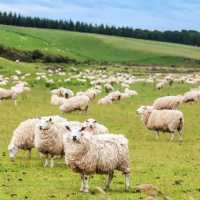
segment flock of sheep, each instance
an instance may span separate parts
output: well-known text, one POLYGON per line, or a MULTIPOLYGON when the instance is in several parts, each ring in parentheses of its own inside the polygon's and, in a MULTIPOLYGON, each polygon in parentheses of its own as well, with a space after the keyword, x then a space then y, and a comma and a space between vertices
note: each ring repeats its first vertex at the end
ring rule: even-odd
MULTIPOLYGON (((115 169, 121 171, 125 177, 125 191, 129 189, 130 164, 128 153, 128 141, 126 137, 122 135, 114 134, 110 133, 107 127, 99 123, 94 119, 89 119, 83 122, 75 121, 71 121, 59 116, 44 116, 39 118, 28 119, 20 124, 14 131, 8 149, 10 158, 14 159, 17 153, 20 149, 28 151, 30 157, 32 148, 36 148, 39 153, 45 167, 54 167, 54 159, 58 157, 60 158, 64 157, 65 164, 74 171, 80 173, 81 177, 81 186, 80 191, 85 192, 89 191, 88 181, 90 175, 94 173, 103 174, 107 174, 108 178, 105 186, 105 190, 109 189, 115 169)), ((98 100, 98 104, 109 104, 122 99, 138 95, 136 91, 130 89, 129 86, 137 82, 154 82, 156 78, 157 82, 156 89, 162 89, 167 84, 171 85, 174 82, 187 82, 192 84, 200 81, 200 77, 191 77, 189 75, 179 78, 174 77, 170 74, 160 81, 157 77, 141 78, 137 78, 126 73, 117 73, 110 76, 104 72, 86 70, 77 74, 71 75, 71 79, 76 79, 83 82, 88 80, 92 87, 86 91, 74 93, 72 90, 61 87, 51 91, 51 104, 59 107, 62 112, 71 112, 77 110, 86 112, 91 101, 103 92, 108 92, 106 96, 98 100), (122 92, 114 86, 120 85, 122 92), (193 78, 193 82, 190 80, 193 78)), ((182 95, 174 96, 166 96, 156 99, 151 106, 142 106, 135 111, 142 116, 141 117, 147 129, 155 131, 157 139, 159 136, 160 132, 167 132, 171 134, 171 140, 173 140, 177 132, 179 133, 181 142, 183 138, 184 117, 182 112, 177 110, 180 105, 184 103, 200 101, 200 89, 196 88, 189 91, 182 95)), ((0 88, 0 99, 10 98, 16 100, 17 95, 25 91, 30 91, 30 88, 19 78, 22 77, 19 71, 15 77, 17 84, 10 89, 6 89, 0 88)), ((53 76, 54 72, 49 69, 48 74, 44 73, 37 73, 36 80, 44 79, 49 83, 55 83, 48 78, 53 76)), ((60 70, 56 72, 60 77, 66 74, 60 70)), ((2 78, 2 82, 7 80, 2 78)), ((69 79, 64 82, 71 81, 69 79)))

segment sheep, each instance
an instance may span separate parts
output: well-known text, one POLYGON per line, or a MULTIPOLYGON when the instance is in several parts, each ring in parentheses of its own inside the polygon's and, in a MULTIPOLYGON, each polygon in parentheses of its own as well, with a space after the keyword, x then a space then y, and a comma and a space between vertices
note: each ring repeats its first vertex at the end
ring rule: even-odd
POLYGON ((161 97, 155 100, 153 104, 153 108, 158 110, 167 109, 174 110, 172 109, 177 109, 179 106, 183 101, 183 97, 179 95, 180 96, 167 96, 161 97))
POLYGON ((110 97, 107 96, 98 100, 98 104, 111 104, 112 102, 112 101, 110 97))
POLYGON ((31 119, 29 119, 19 124, 19 126, 14 130, 12 138, 10 143, 8 146, 9 157, 12 159, 14 159, 19 149, 28 150, 29 152, 29 157, 31 157, 31 151, 34 146, 34 133, 37 122, 38 124, 39 119, 35 118, 31 119))
POLYGON ((68 99, 60 106, 60 110, 63 112, 69 112, 77 110, 83 111, 87 112, 88 107, 90 98, 84 95, 79 95, 81 96, 75 96, 68 99))
POLYGON ((198 89, 194 90, 196 89, 194 89, 190 91, 185 93, 183 98, 183 102, 185 103, 192 102, 198 102, 200 99, 200 90, 198 89))
POLYGON ((74 94, 72 90, 61 87, 62 88, 55 89, 51 91, 51 93, 60 97, 69 98, 74 96, 74 94))
POLYGON ((97 135, 92 135, 89 133, 84 133, 79 130, 75 129, 70 131, 70 135, 63 135, 65 157, 65 161, 66 165, 70 167, 74 171, 80 173, 82 182, 80 190, 82 192, 89 192, 88 181, 89 175, 94 173, 103 174, 108 174, 108 180, 105 187, 105 190, 108 190, 110 187, 114 172, 114 170, 118 170, 123 172, 125 176, 125 190, 128 191, 129 185, 129 174, 130 172, 129 167, 128 144, 128 140, 124 136, 120 135, 107 134, 97 135))
POLYGON ((94 98, 98 95, 98 91, 94 89, 88 89, 87 91, 83 92, 79 92, 75 95, 79 96, 82 95, 80 96, 84 95, 88 97, 89 97, 90 100, 96 99, 94 98))
POLYGON ((8 89, 0 88, 0 101, 4 99, 10 99, 14 100, 15 104, 16 104, 17 93, 15 91, 8 89))
POLYGON ((65 128, 65 124, 66 120, 62 118, 42 117, 38 123, 37 124, 35 130, 35 146, 40 153, 41 155, 45 157, 44 167, 45 167, 49 166, 49 160, 50 158, 50 167, 53 168, 54 166, 54 160, 55 156, 62 156, 64 153, 63 145, 63 141, 62 139, 64 134, 67 133, 67 129, 65 128))
POLYGON ((114 87, 110 84, 108 83, 104 85, 105 90, 107 93, 113 91, 114 89, 114 87))
POLYGON ((82 130, 89 132, 95 135, 100 134, 105 134, 110 132, 108 130, 104 125, 97 123, 98 122, 94 119, 87 119, 87 120, 83 122, 82 130))
POLYGON ((165 132, 167 132, 171 134, 171 142, 174 138, 177 130, 178 132, 180 137, 180 141, 182 141, 183 140, 182 135, 183 135, 184 119, 183 113, 181 111, 173 110, 156 110, 151 106, 141 106, 136 112, 142 116, 142 119, 147 129, 156 131, 156 136, 157 140, 159 137, 159 133, 160 131, 165 132))
POLYGON ((133 96, 138 95, 138 93, 136 91, 128 89, 129 88, 125 88, 124 93, 121 93, 122 97, 121 95, 122 99, 127 98, 133 96))
POLYGON ((63 105, 66 100, 66 98, 57 96, 58 95, 52 95, 51 98, 51 105, 58 106, 62 105, 62 103, 63 105))

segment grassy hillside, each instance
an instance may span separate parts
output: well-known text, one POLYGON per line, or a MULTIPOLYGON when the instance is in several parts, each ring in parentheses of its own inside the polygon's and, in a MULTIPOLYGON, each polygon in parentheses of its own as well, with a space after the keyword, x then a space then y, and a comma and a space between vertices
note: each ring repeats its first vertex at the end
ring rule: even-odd
POLYGON ((184 64, 193 63, 193 60, 200 60, 200 48, 184 45, 168 43, 148 41, 142 40, 117 37, 105 36, 93 34, 80 33, 74 32, 42 29, 24 28, 0 25, 0 44, 10 47, 16 48, 20 50, 32 50, 39 49, 45 52, 58 55, 62 55, 82 61, 87 60, 115 62, 129 62, 137 64, 184 64))
MULTIPOLYGON (((103 186, 105 177, 96 175, 90 179, 91 193, 87 194, 83 194, 79 192, 80 182, 80 178, 78 174, 74 173, 64 165, 63 160, 59 159, 55 161, 55 169, 43 168, 42 163, 36 150, 34 150, 33 158, 29 160, 26 154, 22 150, 17 156, 16 162, 11 162, 8 157, 7 148, 12 132, 20 122, 28 118, 42 115, 61 114, 58 108, 50 105, 50 89, 39 82, 32 88, 31 92, 21 95, 18 99, 18 106, 14 106, 13 102, 9 100, 0 103, 0 195, 0 199, 19 199, 30 199, 34 200, 39 199, 54 199, 61 200, 68 199, 73 200, 77 199, 84 200, 89 199, 94 200, 113 199, 117 200, 138 199, 145 199, 143 195, 134 192, 133 188, 138 184, 147 183, 151 183, 158 186, 163 192, 174 200, 188 200, 189 196, 193 196, 195 199, 199 199, 199 171, 198 169, 200 160, 199 153, 199 131, 200 127, 199 120, 199 104, 189 104, 181 106, 181 110, 185 115, 185 130, 184 142, 181 146, 178 140, 170 143, 167 135, 162 134, 160 140, 156 141, 153 135, 150 131, 146 129, 140 119, 135 113, 136 108, 142 104, 150 104, 156 97, 164 95, 173 95, 183 93, 193 86, 185 84, 180 85, 175 84, 160 91, 156 91, 151 84, 138 83, 130 87, 138 91, 139 95, 135 97, 118 102, 111 105, 102 106, 97 104, 97 100, 93 101, 90 106, 87 114, 81 114, 77 112, 63 115, 65 118, 73 120, 84 120, 91 117, 106 125, 112 133, 121 133, 127 136, 129 141, 131 168, 131 187, 130 192, 125 193, 123 189, 123 177, 120 173, 116 173, 113 181, 112 188, 107 194, 108 198, 96 192, 95 186, 103 186)), ((66 87, 71 88, 75 91, 87 89, 70 84, 63 83, 66 87)), ((34 73, 35 69, 30 65, 30 72, 34 73)), ((30 77, 27 81, 32 82, 34 78, 30 77)))

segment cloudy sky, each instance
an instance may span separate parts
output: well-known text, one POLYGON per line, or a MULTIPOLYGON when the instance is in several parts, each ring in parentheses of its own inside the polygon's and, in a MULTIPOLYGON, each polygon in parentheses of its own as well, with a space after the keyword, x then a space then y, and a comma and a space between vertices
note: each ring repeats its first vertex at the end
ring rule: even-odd
POLYGON ((0 11, 13 11, 28 16, 37 16, 55 19, 69 19, 100 24, 101 23, 119 26, 129 26, 135 28, 157 29, 162 30, 172 30, 189 29, 200 30, 200 0, 0 0, 0 11))

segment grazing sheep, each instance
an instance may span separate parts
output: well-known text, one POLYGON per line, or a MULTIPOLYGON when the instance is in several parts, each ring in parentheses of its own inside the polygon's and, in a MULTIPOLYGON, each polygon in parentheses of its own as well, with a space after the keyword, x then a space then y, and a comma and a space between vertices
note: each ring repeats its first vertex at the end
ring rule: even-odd
POLYGON ((14 100, 15 104, 16 104, 17 93, 15 91, 8 89, 0 88, 0 101, 4 99, 10 99, 14 100))
POLYGON ((69 98, 73 96, 74 96, 74 94, 72 90, 61 87, 62 88, 55 89, 51 91, 51 93, 60 97, 69 98))
POLYGON ((182 112, 175 110, 156 110, 152 108, 154 107, 148 106, 141 106, 138 110, 137 108, 137 113, 141 115, 145 125, 149 130, 153 130, 156 131, 156 138, 158 139, 160 131, 165 132, 171 133, 171 140, 173 140, 177 131, 179 132, 180 140, 182 140, 182 133, 184 125, 184 117, 182 112))
POLYGON ((51 98, 51 105, 58 106, 62 105, 62 103, 63 105, 66 100, 66 98, 57 96, 58 95, 52 95, 51 98))
POLYGON ((98 94, 99 92, 97 90, 93 89, 88 89, 87 91, 83 92, 79 92, 76 94, 77 96, 84 95, 88 97, 89 97, 90 100, 96 99, 95 98, 98 94))
POLYGON ((19 149, 28 150, 29 152, 29 157, 31 157, 31 151, 34 146, 34 133, 37 122, 38 124, 39 119, 29 119, 21 123, 20 124, 14 131, 13 134, 10 144, 8 146, 9 157, 12 159, 14 159, 19 149))
POLYGON ((79 95, 81 96, 75 96, 68 99, 60 106, 60 110, 63 112, 71 112, 76 110, 85 111, 87 112, 88 107, 90 99, 88 99, 90 98, 84 95, 79 95))
POLYGON ((172 109, 177 109, 179 106, 183 101, 183 97, 179 95, 180 96, 167 96, 161 97, 155 100, 153 104, 153 108, 158 110, 167 109, 174 110, 172 109))
POLYGON ((107 96, 103 98, 102 97, 99 101, 98 99, 98 104, 111 104, 112 102, 111 98, 107 96))
POLYGON ((195 89, 190 91, 185 93, 183 98, 183 102, 185 103, 192 102, 198 102, 200 99, 200 89, 195 89))
POLYGON ((89 175, 94 173, 103 174, 108 174, 108 180, 106 184, 105 189, 109 189, 113 176, 115 170, 122 171, 125 176, 125 190, 127 191, 129 187, 129 173, 130 173, 129 169, 128 146, 128 140, 124 136, 120 135, 107 134, 99 135, 92 135, 89 133, 83 133, 79 130, 75 130, 70 131, 72 132, 68 135, 64 135, 63 140, 64 140, 65 162, 72 170, 81 174, 81 178, 82 182, 81 186, 80 191, 85 192, 89 192, 88 181, 89 175))
POLYGON ((49 164, 49 158, 50 160, 50 168, 54 167, 54 160, 55 156, 63 155, 64 154, 63 143, 63 136, 66 132, 67 134, 67 129, 65 128, 65 124, 66 120, 63 118, 58 118, 46 117, 42 117, 38 123, 37 124, 35 131, 35 146, 37 149, 41 154, 41 155, 45 156, 45 160, 44 167, 47 167, 49 164))
POLYGON ((101 134, 105 134, 109 132, 107 128, 101 124, 97 123, 98 122, 94 119, 87 119, 87 120, 83 122, 82 130, 89 132, 95 135, 101 134))

